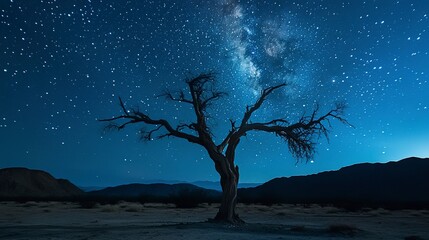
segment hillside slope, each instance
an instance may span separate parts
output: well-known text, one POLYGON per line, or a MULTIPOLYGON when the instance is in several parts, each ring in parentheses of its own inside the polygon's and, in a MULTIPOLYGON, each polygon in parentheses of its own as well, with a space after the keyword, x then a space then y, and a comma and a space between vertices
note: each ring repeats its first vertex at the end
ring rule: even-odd
POLYGON ((220 192, 212 190, 201 188, 191 184, 168 184, 159 183, 155 184, 132 184, 122 185, 114 187, 110 187, 100 190, 87 193, 91 196, 111 197, 120 198, 135 198, 143 196, 147 197, 164 198, 175 196, 186 193, 198 193, 207 197, 220 197, 220 192))
POLYGON ((48 173, 40 170, 32 170, 25 168, 6 168, 4 169, 0 169, 0 198, 51 198, 53 197, 58 198, 76 196, 81 195, 83 192, 77 187, 67 180, 61 179, 56 179, 48 173))
POLYGON ((307 176, 285 177, 273 179, 255 188, 239 189, 239 198, 246 201, 302 202, 354 202, 377 203, 429 203, 429 159, 413 158, 408 158, 397 162, 379 163, 372 164, 368 163, 358 164, 342 168, 337 171, 331 171, 307 176))

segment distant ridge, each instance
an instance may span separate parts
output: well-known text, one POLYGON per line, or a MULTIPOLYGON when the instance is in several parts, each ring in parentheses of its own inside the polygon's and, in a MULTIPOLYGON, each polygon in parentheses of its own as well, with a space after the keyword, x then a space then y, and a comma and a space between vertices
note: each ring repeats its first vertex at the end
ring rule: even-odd
MULTIPOLYGON (((421 158, 411 157, 396 162, 380 163, 365 163, 344 167, 336 171, 331 171, 305 176, 275 178, 259 186, 251 188, 242 188, 238 189, 239 202, 249 202, 272 203, 278 202, 289 203, 360 203, 379 206, 386 204, 396 204, 400 206, 420 206, 429 207, 429 158, 421 158)), ((169 199, 176 196, 186 195, 203 199, 220 199, 221 192, 215 190, 207 189, 187 183, 169 184, 162 183, 148 184, 132 184, 122 185, 85 193, 67 180, 54 178, 50 174, 43 171, 24 168, 6 168, 0 170, 0 200, 15 199, 66 199, 91 198, 100 199, 107 198, 136 200, 140 198, 155 201, 169 199)), ((202 182, 201 185, 207 185, 216 184, 216 182, 202 182)))
POLYGON ((25 168, 5 168, 0 170, 0 198, 6 199, 9 198, 63 198, 67 197, 78 196, 83 193, 80 189, 67 180, 63 179, 56 179, 48 173, 40 170, 32 170, 25 168))
MULTIPOLYGON (((191 182, 191 184, 207 189, 218 190, 216 191, 221 191, 221 187, 220 182, 216 181, 194 181, 196 182, 191 182)), ((238 188, 244 188, 255 187, 261 185, 261 183, 239 183, 238 186, 238 188)))
POLYGON ((425 204, 429 205, 429 158, 422 158, 410 157, 397 162, 379 163, 365 163, 344 167, 337 171, 324 172, 312 175, 276 178, 254 188, 239 189, 239 196, 241 200, 255 202, 253 201, 262 202, 266 201, 281 202, 312 202, 316 203, 325 202, 385 203, 406 203, 425 204))
POLYGON ((118 185, 120 186, 110 187, 100 190, 88 192, 90 196, 106 197, 113 198, 137 198, 143 196, 148 197, 163 198, 167 198, 171 196, 175 196, 180 194, 184 192, 194 192, 198 191, 208 197, 220 197, 220 192, 213 190, 206 189, 190 184, 185 183, 173 184, 156 183, 152 184, 137 184, 118 185))
MULTIPOLYGON (((154 184, 166 184, 170 185, 177 184, 191 184, 201 188, 206 188, 204 189, 212 190, 221 191, 221 186, 219 181, 197 181, 189 182, 177 180, 146 180, 148 181, 139 182, 135 184, 147 184, 145 185, 154 184)), ((101 190, 107 188, 105 185, 105 187, 97 186, 79 186, 79 188, 86 192, 89 192, 101 190)), ((237 188, 244 188, 255 187, 260 185, 263 183, 239 183, 237 188)))

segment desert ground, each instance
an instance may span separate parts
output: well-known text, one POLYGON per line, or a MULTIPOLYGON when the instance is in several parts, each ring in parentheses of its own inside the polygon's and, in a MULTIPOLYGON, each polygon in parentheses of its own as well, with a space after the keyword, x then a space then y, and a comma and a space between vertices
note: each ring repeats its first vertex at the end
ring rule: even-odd
POLYGON ((215 215, 218 205, 214 204, 210 205, 204 204, 199 207, 190 209, 182 209, 166 204, 146 204, 123 202, 113 205, 95 205, 88 209, 82 208, 80 204, 63 202, 28 202, 24 203, 8 202, 0 202, 0 239, 119 239, 123 240, 130 239, 255 239, 393 239, 429 239, 429 210, 404 210, 390 211, 382 209, 369 209, 351 212, 333 207, 323 207, 316 205, 274 205, 270 206, 258 205, 238 205, 238 211, 247 224, 236 226, 206 222, 215 215))

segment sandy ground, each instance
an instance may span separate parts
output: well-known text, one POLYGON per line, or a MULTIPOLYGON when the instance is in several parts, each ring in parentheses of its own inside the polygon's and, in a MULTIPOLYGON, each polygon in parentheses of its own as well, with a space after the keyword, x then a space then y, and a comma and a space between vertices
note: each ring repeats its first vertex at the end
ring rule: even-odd
POLYGON ((217 210, 217 205, 205 205, 192 209, 177 209, 172 205, 128 203, 124 202, 114 205, 98 205, 91 209, 84 209, 75 203, 44 202, 40 203, 30 202, 24 203, 0 202, 0 239, 122 239, 225 239, 327 239, 402 239, 406 240, 429 239, 429 211, 413 211, 409 210, 391 211, 380 209, 355 212, 348 212, 333 207, 281 205, 266 206, 256 205, 239 205, 238 211, 247 224, 240 226, 209 223, 207 219, 213 217, 217 210))

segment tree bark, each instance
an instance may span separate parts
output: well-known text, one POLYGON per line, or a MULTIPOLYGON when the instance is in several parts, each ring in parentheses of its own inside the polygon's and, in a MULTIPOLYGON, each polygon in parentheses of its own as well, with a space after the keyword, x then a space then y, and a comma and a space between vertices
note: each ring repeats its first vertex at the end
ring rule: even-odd
POLYGON ((221 204, 217 214, 214 220, 220 222, 226 222, 234 224, 244 223, 244 221, 240 219, 238 215, 235 211, 236 206, 237 202, 237 191, 238 187, 239 175, 238 166, 234 166, 232 161, 230 165, 230 163, 225 159, 221 162, 216 164, 216 169, 220 175, 220 181, 222 189, 222 195, 221 204))

